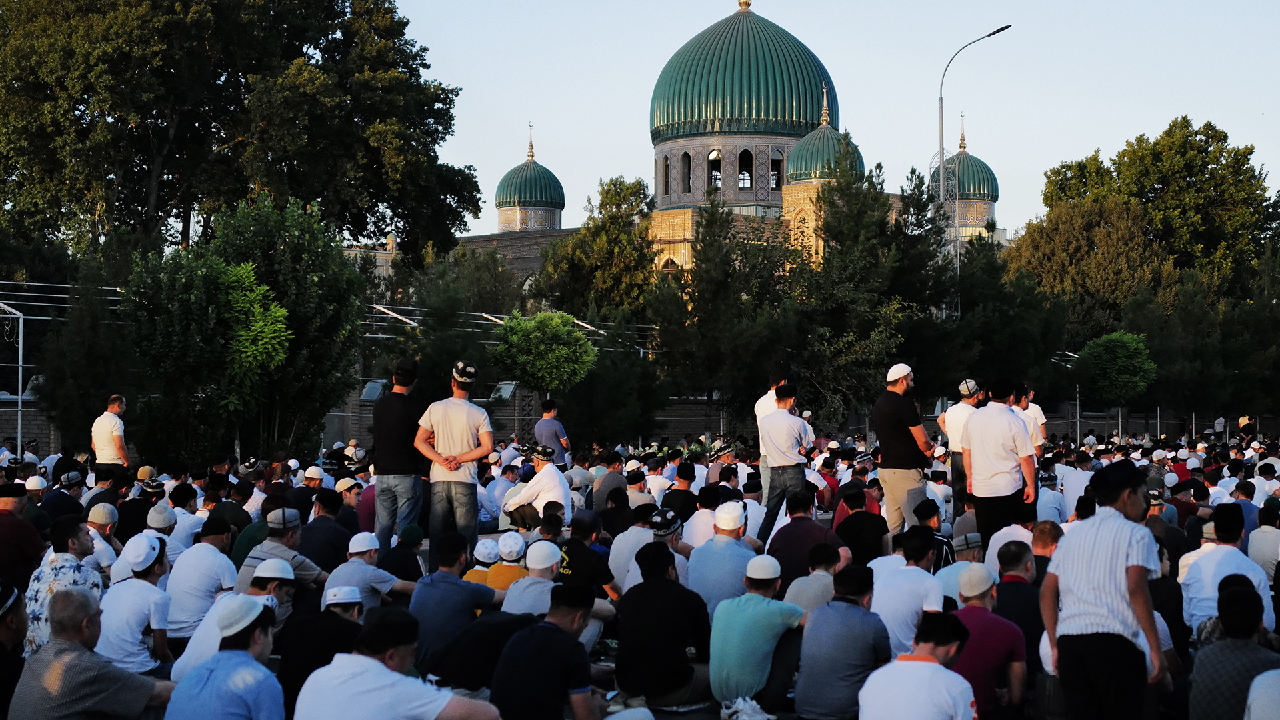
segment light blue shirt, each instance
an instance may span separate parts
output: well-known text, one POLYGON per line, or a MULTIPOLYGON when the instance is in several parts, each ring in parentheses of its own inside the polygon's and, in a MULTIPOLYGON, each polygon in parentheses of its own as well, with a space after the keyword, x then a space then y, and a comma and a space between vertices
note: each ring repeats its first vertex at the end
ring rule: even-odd
POLYGON ((757 555, 738 540, 725 535, 717 535, 692 551, 688 566, 689 588, 699 594, 707 604, 709 614, 713 617, 720 602, 743 595, 746 591, 744 581, 747 563, 757 555))
POLYGON ((769 599, 757 594, 745 594, 720 603, 714 614, 710 644, 710 660, 709 671, 711 688, 716 699, 722 702, 731 702, 740 697, 752 697, 764 687, 768 679, 775 647, 784 632, 799 625, 804 615, 803 608, 790 603, 769 599))
POLYGON ((274 675, 245 650, 223 650, 194 668, 183 677, 174 690, 165 715, 166 720, 280 720, 285 717, 282 688, 274 675))

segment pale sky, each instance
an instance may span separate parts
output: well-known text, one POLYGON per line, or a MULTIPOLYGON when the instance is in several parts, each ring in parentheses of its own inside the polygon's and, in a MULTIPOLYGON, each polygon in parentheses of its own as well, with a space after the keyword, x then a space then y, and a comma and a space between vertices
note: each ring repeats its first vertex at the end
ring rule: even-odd
MULTIPOLYGON (((1096 1, 1050 2, 854 2, 847 0, 755 0, 752 9, 791 32, 822 59, 839 93, 842 129, 848 129, 869 164, 883 164, 889 189, 896 190, 912 166, 925 170, 937 148, 937 88, 946 60, 963 44, 1007 23, 1014 27, 965 50, 950 67, 945 86, 947 148, 956 151, 963 111, 969 151, 992 166, 1001 187, 996 219, 1011 232, 1045 211, 1040 200, 1046 169, 1100 149, 1108 159, 1137 134, 1159 135, 1174 117, 1188 114, 1197 126, 1208 119, 1228 132, 1234 145, 1255 145, 1254 161, 1266 169, 1280 162, 1280 111, 1274 45, 1280 34, 1280 4, 1273 2, 1096 1)), ((536 159, 557 174, 565 189, 564 227, 578 227, 601 178, 623 175, 653 181, 653 152, 647 120, 653 85, 669 57, 700 30, 737 10, 736 0, 545 0, 541 2, 400 0, 410 36, 429 49, 429 77, 462 89, 456 108, 456 134, 440 149, 443 162, 475 166, 484 202, 481 218, 470 221, 470 234, 496 232, 493 192, 502 176, 525 158, 529 121, 533 122, 536 159)))

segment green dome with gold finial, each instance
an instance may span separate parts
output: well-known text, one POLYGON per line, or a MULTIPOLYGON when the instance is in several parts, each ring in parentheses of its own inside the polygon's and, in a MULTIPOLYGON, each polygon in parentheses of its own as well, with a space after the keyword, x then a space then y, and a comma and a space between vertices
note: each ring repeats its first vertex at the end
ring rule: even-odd
MULTIPOLYGON (((948 201, 963 200, 974 200, 994 202, 999 201, 999 188, 997 179, 993 171, 985 162, 968 152, 964 134, 962 129, 958 153, 947 158, 945 163, 948 177, 948 201), (954 186, 956 197, 949 197, 954 186)), ((930 185, 937 194, 938 171, 935 167, 930 174, 930 185)))
POLYGON ((865 174, 864 161, 857 145, 849 142, 844 134, 831 125, 825 101, 819 127, 799 141, 792 149, 787 159, 787 181, 791 183, 835 179, 836 165, 842 153, 847 147, 851 151, 854 168, 858 174, 865 174))
POLYGON ((496 208, 521 207, 551 208, 562 211, 565 206, 565 197, 562 184, 550 170, 535 161, 532 140, 530 140, 527 160, 506 173, 498 184, 495 194, 495 204, 496 208))

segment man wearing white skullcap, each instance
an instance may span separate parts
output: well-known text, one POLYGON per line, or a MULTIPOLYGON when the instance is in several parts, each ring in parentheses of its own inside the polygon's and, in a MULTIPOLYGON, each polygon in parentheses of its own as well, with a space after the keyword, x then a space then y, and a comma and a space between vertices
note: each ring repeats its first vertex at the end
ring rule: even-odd
POLYGON ((166 541, 144 533, 135 536, 126 543, 117 564, 123 565, 132 575, 112 585, 102 599, 102 632, 96 651, 111 660, 116 666, 131 672, 148 674, 168 680, 174 659, 167 645, 168 622, 171 600, 168 594, 157 587, 160 578, 169 572, 169 563, 165 553, 166 541), (151 633, 150 648, 143 633, 149 626, 151 633))
POLYGON ((274 622, 274 610, 249 597, 236 595, 218 609, 217 622, 221 638, 218 652, 186 675, 175 688, 166 713, 167 718, 194 718, 220 720, 251 718, 255 720, 281 720, 284 716, 284 705, 281 684, 265 666, 273 647, 272 626, 274 622))

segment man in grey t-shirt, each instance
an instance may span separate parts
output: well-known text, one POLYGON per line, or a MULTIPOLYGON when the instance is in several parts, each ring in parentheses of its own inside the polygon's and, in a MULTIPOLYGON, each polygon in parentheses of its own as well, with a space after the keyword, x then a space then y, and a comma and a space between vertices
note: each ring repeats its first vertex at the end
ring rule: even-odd
POLYGON ((361 532, 352 537, 349 542, 348 561, 334 569, 325 585, 326 594, 333 587, 356 587, 360 592, 364 612, 381 605, 382 596, 390 592, 398 592, 410 596, 415 588, 415 583, 399 579, 390 573, 376 567, 377 555, 380 546, 377 538, 373 533, 361 532))
POLYGON ((501 608, 502 612, 514 614, 526 613, 540 615, 547 613, 550 606, 550 593, 555 584, 554 579, 559 569, 560 549, 549 541, 539 541, 532 544, 526 552, 525 560, 529 575, 515 582, 509 587, 501 608))
POLYGON ((555 451, 554 464, 563 472, 568 470, 566 451, 570 448, 566 431, 557 418, 558 411, 555 399, 548 398, 542 402, 542 419, 535 424, 534 433, 538 444, 550 447, 555 451))

